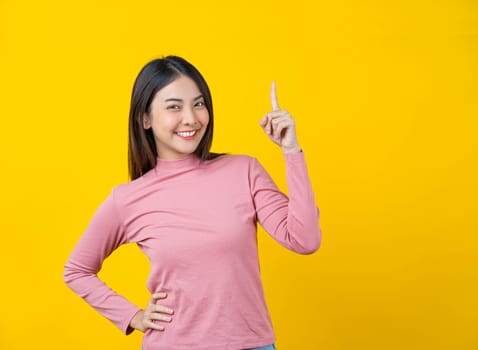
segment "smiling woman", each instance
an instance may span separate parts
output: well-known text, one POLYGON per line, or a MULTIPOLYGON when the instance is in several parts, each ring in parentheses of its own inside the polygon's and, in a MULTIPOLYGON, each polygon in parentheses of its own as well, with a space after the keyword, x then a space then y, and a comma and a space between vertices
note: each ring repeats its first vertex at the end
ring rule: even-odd
POLYGON ((135 179, 154 167, 158 156, 164 159, 180 157, 194 152, 201 160, 216 158, 217 154, 209 152, 212 142, 214 121, 211 95, 207 83, 199 71, 187 61, 177 56, 169 56, 165 58, 153 60, 144 66, 136 79, 133 89, 129 122, 129 167, 131 179, 135 179), (174 135, 181 136, 185 139, 194 136, 192 142, 185 144, 174 144, 174 135), (191 131, 200 132, 197 136, 191 135, 191 131), (163 144, 164 148, 158 146, 158 142, 163 144), (181 147, 175 151, 175 147, 181 147))
POLYGON ((185 76, 181 76, 161 90, 157 92, 151 104, 150 110, 145 116, 143 120, 144 129, 148 130, 151 129, 153 133, 159 158, 164 159, 177 159, 182 158, 194 152, 197 148, 201 139, 204 135, 209 122, 209 114, 204 102, 204 98, 193 80, 185 76))
POLYGON ((182 58, 170 56, 149 62, 140 73, 134 85, 130 116, 129 158, 131 182, 116 187, 96 212, 86 231, 76 246, 65 267, 64 278, 69 287, 128 335, 135 330, 143 332, 143 350, 167 349, 172 350, 209 350, 274 349, 275 337, 261 282, 257 246, 257 222, 281 245, 300 254, 311 254, 319 248, 321 237, 318 211, 308 176, 304 156, 296 137, 294 121, 288 112, 279 108, 273 83, 271 90, 272 111, 261 119, 260 124, 270 139, 281 147, 285 158, 290 199, 280 192, 268 174, 255 158, 242 155, 222 155, 209 152, 213 134, 213 115, 211 95, 204 79, 194 67, 182 58), (97 276, 104 260, 116 249, 124 243, 136 243, 151 261, 151 270, 147 285, 152 297, 144 310, 110 289, 97 276))

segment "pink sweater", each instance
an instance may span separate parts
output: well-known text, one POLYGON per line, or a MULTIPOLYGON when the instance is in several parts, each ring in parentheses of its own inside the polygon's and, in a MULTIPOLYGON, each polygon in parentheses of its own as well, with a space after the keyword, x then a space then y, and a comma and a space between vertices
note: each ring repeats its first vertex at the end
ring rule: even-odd
POLYGON ((256 231, 256 221, 281 245, 298 253, 309 254, 317 250, 321 239, 318 211, 307 172, 303 152, 285 155, 287 180, 290 199, 280 192, 268 174, 255 158, 239 155, 227 155, 202 163, 194 156, 172 161, 158 160, 157 166, 140 178, 115 188, 95 214, 86 231, 77 244, 65 266, 64 278, 69 287, 99 312, 127 334, 131 318, 141 309, 113 291, 96 276, 104 260, 121 244, 134 242, 149 258, 152 265, 147 285, 150 292, 167 292, 168 297, 158 303, 172 308, 174 312, 171 323, 164 323, 165 331, 146 330, 143 339, 143 350, 235 350, 274 344, 275 338, 262 287, 258 257, 256 231))

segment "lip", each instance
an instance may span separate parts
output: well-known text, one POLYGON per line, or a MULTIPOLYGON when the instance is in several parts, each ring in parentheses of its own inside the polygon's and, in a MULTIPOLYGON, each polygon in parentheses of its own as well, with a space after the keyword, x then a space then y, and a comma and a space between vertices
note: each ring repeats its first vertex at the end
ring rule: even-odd
POLYGON ((195 138, 199 131, 199 129, 195 129, 191 130, 183 130, 174 132, 174 134, 182 139, 187 140, 191 140, 195 138), (189 136, 180 135, 179 133, 190 133, 193 132, 193 134, 189 136))

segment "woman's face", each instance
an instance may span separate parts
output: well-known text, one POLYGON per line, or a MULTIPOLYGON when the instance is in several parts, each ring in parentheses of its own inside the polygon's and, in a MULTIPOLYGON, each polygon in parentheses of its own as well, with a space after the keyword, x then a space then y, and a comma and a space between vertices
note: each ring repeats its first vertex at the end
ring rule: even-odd
POLYGON ((209 114, 204 102, 204 98, 194 81, 186 76, 180 75, 179 77, 159 91, 155 95, 151 105, 150 113, 145 115, 143 125, 145 129, 152 128, 153 133, 159 158, 169 160, 183 158, 193 153, 197 148, 206 130, 209 120, 209 114))

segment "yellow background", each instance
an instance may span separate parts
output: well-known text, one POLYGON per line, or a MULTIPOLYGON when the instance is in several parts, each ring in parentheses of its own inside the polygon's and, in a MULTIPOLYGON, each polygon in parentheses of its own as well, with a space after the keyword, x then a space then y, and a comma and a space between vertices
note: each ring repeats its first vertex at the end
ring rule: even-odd
MULTIPOLYGON (((262 132, 257 121, 270 109, 268 91, 271 79, 277 79, 279 103, 296 118, 300 143, 305 151, 321 217, 324 243, 317 254, 301 257, 280 247, 261 230, 259 242, 264 285, 280 349, 390 349, 478 349, 477 131, 478 91, 478 4, 473 0, 437 1, 412 0, 396 1, 188 1, 26 1, 0 0, 0 77, 1 231, 0 260, 1 286, 0 349, 140 349, 140 333, 125 337, 62 284, 63 264, 97 208, 113 186, 127 181, 127 119, 131 89, 138 70, 150 59, 167 54, 182 55, 198 67, 209 82, 215 103, 216 129, 213 150, 256 155, 285 191, 284 167, 280 151, 262 132)), ((145 284, 149 264, 135 246, 124 246, 106 261, 101 277, 140 306, 148 300, 145 284)))

